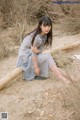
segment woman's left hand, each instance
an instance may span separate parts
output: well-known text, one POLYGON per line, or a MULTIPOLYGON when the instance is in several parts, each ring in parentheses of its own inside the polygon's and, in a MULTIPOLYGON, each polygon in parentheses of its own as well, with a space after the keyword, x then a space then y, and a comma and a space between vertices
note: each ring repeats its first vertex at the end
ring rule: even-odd
POLYGON ((31 50, 36 53, 38 53, 38 51, 37 47, 35 47, 31 46, 31 50))
POLYGON ((41 53, 50 53, 50 50, 45 50, 41 53))

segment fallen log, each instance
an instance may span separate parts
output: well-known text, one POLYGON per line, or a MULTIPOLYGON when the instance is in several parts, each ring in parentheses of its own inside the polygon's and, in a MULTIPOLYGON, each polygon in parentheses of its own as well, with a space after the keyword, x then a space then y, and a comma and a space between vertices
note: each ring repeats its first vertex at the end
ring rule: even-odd
POLYGON ((5 88, 6 83, 7 84, 15 78, 20 74, 21 74, 23 70, 19 67, 17 68, 16 68, 9 74, 4 77, 0 80, 0 91, 4 86, 5 88))
POLYGON ((80 46, 80 41, 79 41, 77 42, 76 42, 72 44, 64 45, 63 47, 52 50, 53 54, 54 53, 60 50, 61 51, 66 51, 72 49, 73 49, 80 46))
MULTIPOLYGON (((8 83, 9 82, 15 78, 20 74, 21 74, 23 70, 19 67, 17 68, 16 68, 9 74, 4 77, 0 80, 0 90, 5 87, 6 83, 7 85, 8 83)), ((76 42, 76 43, 63 46, 63 47, 55 49, 53 49, 50 51, 48 51, 54 53, 60 50, 61 51, 63 51, 75 48, 80 46, 80 42, 76 42)))

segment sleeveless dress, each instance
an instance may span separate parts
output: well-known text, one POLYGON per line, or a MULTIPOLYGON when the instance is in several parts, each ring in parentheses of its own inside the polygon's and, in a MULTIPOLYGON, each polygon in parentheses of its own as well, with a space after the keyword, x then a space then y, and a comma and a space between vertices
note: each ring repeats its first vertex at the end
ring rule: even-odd
MULTIPOLYGON (((53 66, 52 65, 56 64, 55 63, 54 60, 50 54, 51 53, 42 53, 42 52, 38 54, 33 52, 32 52, 31 48, 31 44, 32 38, 34 33, 32 33, 28 35, 24 38, 22 43, 19 49, 19 51, 17 63, 17 67, 21 67, 23 70, 23 79, 28 80, 33 80, 36 75, 35 73, 33 60, 32 59, 33 56, 37 56, 38 60, 38 65, 40 69, 40 76, 43 77, 47 77, 45 78, 49 77, 49 68, 53 66)), ((45 45, 44 45, 46 41, 47 37, 46 35, 42 36, 39 34, 35 37, 35 39, 33 45, 34 46, 36 46, 40 51, 41 49, 41 51, 45 49, 45 45)))

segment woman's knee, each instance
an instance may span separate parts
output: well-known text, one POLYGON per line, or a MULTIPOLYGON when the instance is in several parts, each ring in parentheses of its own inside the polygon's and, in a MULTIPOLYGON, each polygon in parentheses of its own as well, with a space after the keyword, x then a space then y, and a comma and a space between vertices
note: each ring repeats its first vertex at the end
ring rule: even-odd
POLYGON ((48 53, 43 53, 39 55, 38 54, 38 58, 39 62, 44 62, 49 60, 47 59, 49 59, 51 55, 48 53))
POLYGON ((51 55, 50 53, 45 53, 45 58, 48 59, 52 56, 51 55))

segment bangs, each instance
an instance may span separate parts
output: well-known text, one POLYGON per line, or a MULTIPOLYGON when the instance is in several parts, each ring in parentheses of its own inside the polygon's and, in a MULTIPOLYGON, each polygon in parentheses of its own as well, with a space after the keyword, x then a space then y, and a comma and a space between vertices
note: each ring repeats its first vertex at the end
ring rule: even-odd
POLYGON ((42 26, 51 26, 52 24, 50 20, 46 20, 45 21, 44 20, 42 24, 44 25, 42 26))

